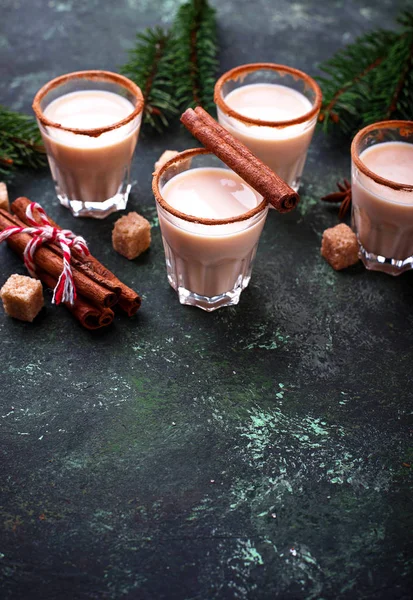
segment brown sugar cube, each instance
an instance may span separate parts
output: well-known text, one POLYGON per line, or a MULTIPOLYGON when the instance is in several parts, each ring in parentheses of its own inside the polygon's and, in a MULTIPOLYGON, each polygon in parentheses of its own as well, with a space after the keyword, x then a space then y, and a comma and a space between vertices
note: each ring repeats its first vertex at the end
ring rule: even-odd
POLYGON ((3 302, 5 312, 11 317, 24 321, 32 322, 44 305, 43 290, 41 282, 30 277, 12 274, 0 290, 0 296, 3 302))
MULTIPOLYGON (((181 153, 177 151, 173 150, 166 150, 157 161, 154 166, 154 171, 153 175, 167 162, 181 153)), ((189 169, 192 162, 192 158, 187 158, 186 160, 182 160, 170 166, 170 172, 176 175, 180 173, 189 169)))
POLYGON ((359 261, 358 252, 359 248, 356 236, 349 226, 343 223, 325 230, 322 239, 321 254, 335 270, 340 270, 348 267, 359 261))
POLYGON ((173 158, 179 154, 179 152, 174 150, 167 150, 163 152, 163 153, 156 162, 154 166, 154 171, 156 172, 162 166, 172 158, 173 158))
POLYGON ((0 208, 10 212, 10 207, 7 188, 6 184, 4 182, 0 182, 0 208))
POLYGON ((131 260, 135 258, 150 247, 151 240, 150 223, 142 216, 135 212, 131 212, 116 221, 112 233, 112 238, 113 248, 122 255, 131 260))

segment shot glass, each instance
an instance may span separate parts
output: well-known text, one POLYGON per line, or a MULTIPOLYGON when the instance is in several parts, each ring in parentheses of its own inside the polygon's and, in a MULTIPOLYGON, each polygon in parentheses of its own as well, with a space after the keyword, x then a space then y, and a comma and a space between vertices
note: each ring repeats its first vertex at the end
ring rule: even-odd
POLYGON ((394 275, 398 275, 405 271, 413 268, 413 121, 384 121, 367 126, 356 134, 351 146, 352 168, 352 224, 359 241, 361 258, 367 269, 381 271, 394 275))
POLYGON ((48 159, 58 198, 62 204, 70 209, 74 216, 84 216, 102 218, 115 211, 125 209, 131 187, 130 178, 130 165, 139 134, 144 103, 141 89, 124 76, 104 71, 82 71, 61 76, 45 84, 34 97, 33 107, 47 152, 48 159))
POLYGON ((322 93, 317 83, 309 76, 303 72, 287 66, 270 63, 253 63, 239 66, 223 74, 216 83, 214 97, 217 108, 219 122, 292 187, 296 191, 298 191, 309 145, 313 135, 321 105, 322 93))
MULTIPOLYGON (((250 280, 253 262, 268 210, 268 203, 212 153, 200 148, 185 151, 169 161, 154 174, 153 185, 166 259, 167 278, 172 287, 178 294, 180 303, 195 306, 209 312, 225 306, 238 304, 242 289, 246 288, 250 280), (215 179, 218 174, 227 186, 233 186, 235 197, 244 190, 254 199, 250 209, 231 217, 232 206, 225 193, 223 197, 215 179), (217 213, 213 218, 194 216, 199 199, 196 192, 202 188, 208 189, 208 197, 213 198, 217 213), (184 212, 171 205, 167 199, 172 185, 185 180, 186 189, 178 192, 182 208, 186 206, 188 210, 184 212)), ((209 208, 204 207, 200 210, 209 213, 209 208)))

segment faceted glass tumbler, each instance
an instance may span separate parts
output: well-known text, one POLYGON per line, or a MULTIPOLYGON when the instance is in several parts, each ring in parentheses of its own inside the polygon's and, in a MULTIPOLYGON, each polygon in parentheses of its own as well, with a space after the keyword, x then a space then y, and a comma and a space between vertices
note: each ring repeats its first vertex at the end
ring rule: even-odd
POLYGON ((365 267, 370 270, 382 271, 392 275, 398 275, 413 268, 413 185, 399 183, 385 179, 372 171, 364 164, 362 153, 369 148, 388 142, 401 142, 413 145, 413 121, 385 121, 370 125, 358 132, 353 141, 351 149, 352 161, 352 225, 359 241, 360 255, 365 267))
POLYGON ((165 253, 167 276, 169 283, 178 294, 180 303, 195 306, 209 312, 222 307, 238 304, 242 290, 246 288, 251 278, 252 266, 256 253, 260 235, 263 228, 268 210, 268 205, 264 199, 257 207, 242 215, 227 219, 216 220, 210 219, 199 219, 180 213, 168 204, 162 196, 162 191, 167 182, 180 173, 187 170, 208 167, 229 168, 214 155, 202 149, 194 149, 183 152, 163 166, 154 176, 153 185, 165 253))
POLYGON ((309 145, 313 135, 321 105, 322 93, 317 83, 305 73, 287 66, 270 63, 252 63, 237 67, 223 74, 215 85, 214 99, 217 106, 218 120, 231 134, 245 144, 251 151, 274 171, 296 191, 298 191, 309 145), (282 121, 271 121, 249 117, 233 109, 226 101, 227 96, 236 89, 255 84, 266 84, 283 86, 300 93, 308 100, 309 110, 301 116, 282 121))
POLYGON ((126 208, 131 185, 130 178, 130 166, 140 130, 143 107, 143 98, 140 88, 123 76, 105 71, 82 71, 61 76, 51 81, 41 88, 35 97, 33 106, 45 146, 57 196, 62 205, 70 209, 74 216, 81 216, 103 218, 112 212, 126 208), (76 126, 76 115, 68 114, 75 126, 68 127, 52 121, 44 113, 48 105, 57 99, 72 93, 81 91, 90 92, 103 91, 118 95, 127 100, 132 110, 121 120, 100 128, 88 129, 76 126))

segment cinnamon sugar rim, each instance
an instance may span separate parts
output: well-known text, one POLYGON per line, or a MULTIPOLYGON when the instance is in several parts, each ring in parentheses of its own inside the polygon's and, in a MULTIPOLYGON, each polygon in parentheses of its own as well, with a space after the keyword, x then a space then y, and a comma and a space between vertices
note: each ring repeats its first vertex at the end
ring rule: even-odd
POLYGON ((353 162, 359 170, 379 184, 389 187, 395 190, 413 192, 413 185, 400 183, 384 178, 370 170, 362 161, 359 155, 357 147, 362 138, 363 137, 370 132, 380 129, 400 129, 405 128, 413 134, 413 121, 395 120, 388 120, 374 123, 365 127, 358 132, 353 139, 351 146, 351 157, 353 162))
POLYGON ((108 132, 128 124, 142 112, 144 105, 143 95, 139 87, 129 79, 121 75, 107 71, 101 70, 90 70, 74 72, 60 76, 46 83, 37 93, 34 98, 32 107, 37 118, 43 125, 78 134, 94 137, 98 137, 104 133, 108 132), (85 129, 69 127, 64 126, 49 119, 45 116, 40 106, 42 99, 52 90, 63 84, 77 79, 85 79, 93 81, 109 81, 125 88, 135 97, 137 102, 133 112, 123 119, 113 124, 99 128, 85 129))
POLYGON ((214 101, 219 108, 228 116, 248 124, 269 127, 280 128, 303 123, 310 120, 317 115, 320 110, 322 101, 322 92, 319 86, 315 80, 304 72, 294 68, 279 64, 271 63, 253 63, 238 66, 232 69, 223 74, 218 80, 215 85, 214 92, 214 101), (305 81, 311 88, 315 94, 314 104, 311 110, 307 112, 303 115, 294 119, 287 120, 273 121, 262 120, 246 116, 232 109, 225 101, 222 92, 222 88, 225 83, 230 80, 238 80, 240 76, 263 69, 265 69, 279 72, 283 72, 305 81))
MULTIPOLYGON (((192 215, 188 215, 176 209, 167 203, 163 197, 159 188, 160 178, 171 166, 200 155, 205 155, 209 154, 215 156, 212 152, 203 148, 192 148, 184 151, 172 158, 159 168, 153 175, 152 189, 156 200, 161 207, 166 211, 178 218, 190 222, 205 225, 223 225, 230 224, 247 220, 264 211, 269 202, 264 198, 257 206, 250 210, 237 216, 224 219, 214 219, 198 217, 192 215)), ((244 181, 241 176, 240 179, 244 181)))

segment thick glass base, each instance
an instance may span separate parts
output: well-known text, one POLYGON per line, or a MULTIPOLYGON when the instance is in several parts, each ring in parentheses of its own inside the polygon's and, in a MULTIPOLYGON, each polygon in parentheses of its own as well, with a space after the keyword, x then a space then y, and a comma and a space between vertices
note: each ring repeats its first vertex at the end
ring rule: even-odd
POLYGON ((164 244, 166 255, 167 276, 169 284, 177 293, 181 304, 195 306, 209 312, 228 306, 232 306, 238 304, 241 293, 249 284, 251 277, 253 259, 256 251, 256 246, 252 251, 250 256, 243 260, 238 261, 225 265, 216 266, 208 269, 200 269, 198 264, 192 265, 192 269, 178 260, 179 264, 164 239, 164 244), (187 284, 196 279, 198 286, 204 284, 208 281, 208 273, 209 275, 209 285, 205 289, 223 288, 221 280, 221 285, 211 286, 214 276, 226 277, 229 286, 234 286, 229 291, 225 291, 218 295, 208 296, 196 293, 191 291, 182 284, 187 284), (240 275, 234 277, 234 268, 240 275))
POLYGON ((179 300, 181 304, 195 306, 207 312, 211 312, 222 307, 232 306, 238 304, 242 288, 239 287, 234 290, 218 296, 210 297, 199 295, 180 286, 177 290, 179 300))
POLYGON ((389 258, 369 252, 360 244, 360 250, 359 248, 360 257, 365 267, 369 270, 380 271, 395 276, 399 275, 406 271, 413 269, 413 256, 409 257, 403 260, 389 258))
POLYGON ((77 200, 70 200, 65 194, 58 193, 58 197, 61 204, 70 210, 75 217, 90 217, 100 219, 102 219, 114 212, 125 209, 127 205, 131 185, 127 185, 124 192, 115 194, 114 196, 103 202, 85 202, 77 200))

